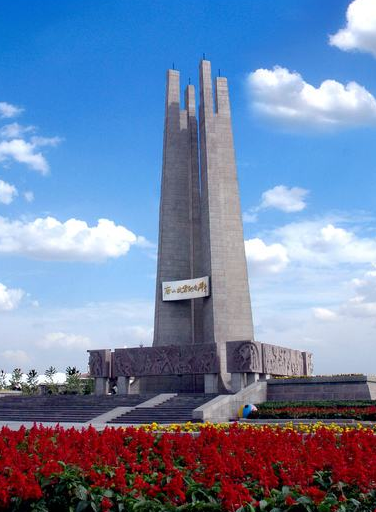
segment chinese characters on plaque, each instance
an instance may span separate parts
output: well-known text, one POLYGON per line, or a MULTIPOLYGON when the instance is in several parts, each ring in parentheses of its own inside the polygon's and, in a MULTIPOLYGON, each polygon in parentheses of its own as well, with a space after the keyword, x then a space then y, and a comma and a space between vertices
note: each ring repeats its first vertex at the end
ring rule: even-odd
POLYGON ((210 295, 209 284, 209 276, 194 279, 178 281, 166 282, 162 282, 162 292, 163 300, 165 301, 184 300, 197 298, 201 297, 205 297, 210 295))

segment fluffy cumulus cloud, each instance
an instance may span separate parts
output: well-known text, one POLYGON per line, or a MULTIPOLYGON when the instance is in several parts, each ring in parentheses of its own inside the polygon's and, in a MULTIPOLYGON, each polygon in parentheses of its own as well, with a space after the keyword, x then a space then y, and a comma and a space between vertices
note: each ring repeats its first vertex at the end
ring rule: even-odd
POLYGON ((376 352, 375 340, 376 330, 376 238, 374 229, 369 224, 369 217, 338 215, 291 223, 284 226, 259 233, 257 242, 250 245, 251 251, 247 251, 250 272, 256 335, 258 340, 311 351, 314 355, 316 373, 374 372, 372 367, 376 352), (259 272, 257 259, 270 261, 271 252, 266 249, 277 246, 278 250, 273 255, 283 255, 282 265, 270 266, 265 264, 259 272), (354 342, 360 347, 354 351, 354 342))
POLYGON ((86 336, 68 333, 62 332, 52 332, 45 335, 42 339, 37 342, 37 346, 48 349, 52 348, 81 349, 81 350, 89 348, 91 343, 90 338, 86 336))
POLYGON ((322 219, 293 222, 265 233, 257 238, 250 239, 245 241, 246 253, 251 268, 261 269, 265 272, 275 273, 284 271, 288 267, 294 267, 299 266, 307 269, 330 268, 338 268, 342 265, 357 268, 364 268, 370 265, 376 264, 376 239, 368 236, 360 236, 356 227, 351 228, 342 226, 332 219, 322 219), (268 244, 263 240, 268 239, 268 244))
POLYGON ((299 212, 305 209, 307 205, 306 198, 310 191, 299 187, 293 187, 289 188, 284 185, 278 185, 262 193, 261 200, 258 206, 254 207, 243 213, 243 223, 255 223, 258 219, 258 214, 261 210, 268 209, 276 209, 288 213, 292 213, 299 212))
POLYGON ((341 29, 335 34, 330 36, 329 40, 330 44, 339 48, 345 51, 356 51, 369 52, 376 58, 376 4, 375 0, 354 0, 349 5, 346 13, 347 23, 345 27, 341 29))
POLYGON ((103 261, 109 258, 116 258, 126 254, 132 245, 138 243, 138 238, 133 232, 120 225, 116 225, 113 221, 100 218, 96 226, 90 227, 84 220, 70 219, 64 223, 52 217, 38 218, 30 222, 19 220, 10 220, 0 217, 0 253, 7 254, 17 254, 41 260, 70 261, 103 261))
POLYGON ((328 222, 324 220, 306 221, 291 223, 275 230, 274 235, 285 248, 290 260, 305 264, 308 263, 324 266, 329 266, 339 264, 368 264, 376 262, 376 239, 367 237, 358 236, 353 230, 338 226, 331 222, 328 222))
POLYGON ((363 87, 355 82, 350 82, 345 85, 334 80, 325 80, 317 87, 306 82, 299 73, 290 71, 285 68, 277 66, 272 69, 258 69, 248 75, 247 82, 253 104, 257 111, 264 116, 274 119, 288 126, 305 126, 309 128, 333 128, 345 126, 360 126, 376 124, 376 98, 363 87))
POLYGON ((11 140, 4 140, 0 141, 0 161, 5 163, 13 160, 19 163, 25 164, 30 168, 44 175, 48 173, 49 169, 48 163, 45 157, 38 149, 38 144, 20 139, 13 139, 11 140))
POLYGON ((285 268, 289 261, 286 249, 284 246, 279 243, 275 243, 268 245, 262 240, 259 238, 245 240, 245 247, 246 257, 253 271, 258 272, 263 272, 276 273, 281 271, 285 268))
POLYGON ((6 102, 0 102, 0 117, 3 118, 10 118, 15 117, 22 113, 23 109, 14 105, 10 104, 6 102))
MULTIPOLYGON (((35 135, 36 130, 36 126, 24 126, 16 122, 8 123, 0 127, 0 162, 5 166, 9 166, 13 161, 22 164, 44 175, 49 172, 49 165, 42 148, 57 146, 62 140, 58 137, 46 137, 35 135)), ((23 109, 4 102, 0 102, 0 118, 12 118, 22 113, 23 109)))
POLYGON ((274 208, 289 213, 302 211, 306 206, 305 199, 308 193, 308 190, 298 187, 289 188, 283 185, 279 185, 266 191, 262 195, 261 208, 274 208))
POLYGON ((19 305, 24 295, 24 291, 20 289, 13 289, 7 288, 4 284, 0 283, 0 311, 11 311, 16 309, 19 305))
POLYGON ((18 194, 16 187, 8 183, 1 180, 0 181, 0 203, 5 204, 10 204, 18 194))

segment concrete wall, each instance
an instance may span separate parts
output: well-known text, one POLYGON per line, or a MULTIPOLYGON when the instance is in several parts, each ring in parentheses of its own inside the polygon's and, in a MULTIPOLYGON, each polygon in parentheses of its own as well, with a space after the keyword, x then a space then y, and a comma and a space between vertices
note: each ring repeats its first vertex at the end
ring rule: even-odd
POLYGON ((376 377, 358 376, 339 376, 337 377, 314 377, 307 379, 302 378, 296 379, 272 379, 268 380, 267 395, 267 401, 281 401, 342 400, 363 400, 376 399, 376 377))
POLYGON ((193 411, 193 418, 203 421, 222 422, 237 419, 237 414, 240 406, 252 403, 253 404, 261 403, 266 401, 267 393, 267 382, 265 381, 261 382, 259 381, 248 386, 237 393, 232 395, 220 395, 193 411))

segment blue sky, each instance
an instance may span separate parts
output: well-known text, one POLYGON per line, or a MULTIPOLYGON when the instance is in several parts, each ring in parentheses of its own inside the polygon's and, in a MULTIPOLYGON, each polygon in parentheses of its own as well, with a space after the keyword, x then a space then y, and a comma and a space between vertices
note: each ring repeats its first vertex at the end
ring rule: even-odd
POLYGON ((164 105, 165 71, 174 64, 181 72, 181 82, 198 84, 198 65, 203 53, 229 82, 244 225, 256 335, 258 340, 313 351, 316 373, 374 373, 376 319, 375 151, 376 119, 376 0, 215 0, 137 0, 72 1, 56 2, 0 1, 0 23, 0 355, 5 371, 17 366, 42 370, 52 364, 62 371, 69 364, 86 370, 86 348, 150 344, 152 337, 164 105))

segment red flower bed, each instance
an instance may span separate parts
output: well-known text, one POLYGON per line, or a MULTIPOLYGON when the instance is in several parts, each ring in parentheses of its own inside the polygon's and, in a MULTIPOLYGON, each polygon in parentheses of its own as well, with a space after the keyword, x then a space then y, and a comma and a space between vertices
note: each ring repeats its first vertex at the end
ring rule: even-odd
POLYGON ((376 438, 372 430, 348 430, 339 434, 324 427, 310 434, 295 431, 265 427, 261 429, 239 428, 235 425, 227 431, 214 428, 205 428, 196 436, 180 433, 157 434, 134 429, 106 429, 102 434, 91 428, 83 430, 35 427, 28 431, 22 427, 18 432, 3 428, 0 435, 0 510, 71 511, 161 511, 176 510, 273 511, 373 511, 376 506, 376 438))

